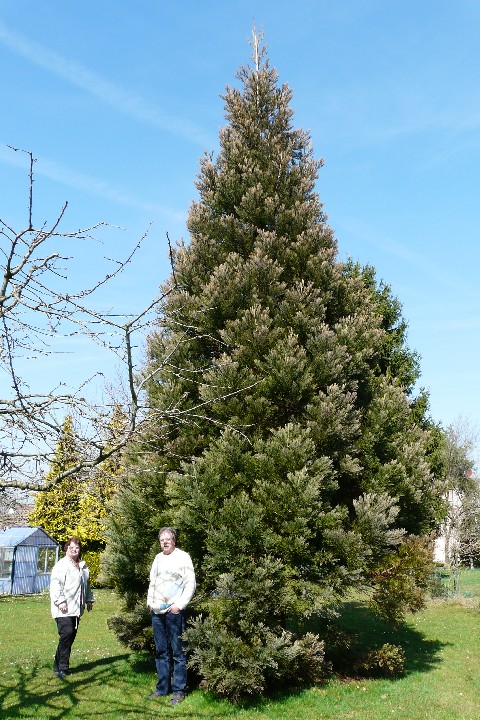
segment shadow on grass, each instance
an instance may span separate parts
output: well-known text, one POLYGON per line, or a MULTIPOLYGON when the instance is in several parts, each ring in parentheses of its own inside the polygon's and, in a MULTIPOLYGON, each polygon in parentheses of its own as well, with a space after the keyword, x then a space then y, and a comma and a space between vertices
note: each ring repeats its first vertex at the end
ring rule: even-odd
POLYGON ((76 665, 72 674, 62 681, 55 676, 50 666, 46 666, 44 661, 31 662, 28 666, 15 665, 3 676, 0 688, 0 720, 23 720, 37 718, 44 720, 65 720, 69 718, 81 718, 85 720, 123 720, 127 717, 142 720, 146 718, 171 716, 173 711, 177 718, 196 720, 201 717, 211 720, 224 718, 226 714, 207 705, 200 712, 187 701, 179 708, 171 708, 166 700, 148 700, 148 694, 153 690, 145 687, 146 674, 155 684, 154 662, 151 656, 126 653, 76 665))
POLYGON ((128 661, 131 656, 127 653, 115 656, 111 656, 104 658, 82 663, 76 665, 72 671, 72 676, 82 672, 96 671, 102 673, 103 669, 110 670, 114 673, 114 671, 111 666, 120 660, 128 661))
MULTIPOLYGON (((360 602, 348 602, 344 605, 337 625, 352 638, 352 646, 349 650, 347 662, 345 668, 339 667, 341 672, 344 668, 348 673, 348 663, 351 667, 352 657, 369 649, 379 648, 386 643, 401 646, 406 654, 404 675, 414 672, 427 672, 442 662, 441 650, 450 644, 439 640, 429 639, 421 632, 406 624, 393 626, 383 621, 360 602)), ((338 660, 333 652, 332 661, 338 660)))
POLYGON ((137 652, 129 655, 128 661, 131 668, 133 672, 143 674, 151 673, 155 670, 155 666, 154 653, 142 652, 137 652))
MULTIPOLYGON (((363 602, 344 602, 340 616, 335 624, 351 638, 352 643, 347 652, 343 651, 343 663, 337 656, 333 674, 346 679, 355 677, 352 667, 355 659, 370 649, 378 648, 387 643, 401 646, 406 656, 404 673, 398 677, 391 676, 387 678, 394 682, 404 676, 414 672, 427 673, 443 661, 441 651, 451 643, 429 638, 423 633, 410 625, 402 624, 395 626, 390 625, 373 613, 363 602)), ((238 710, 246 710, 261 711, 273 701, 278 704, 287 703, 295 696, 301 696, 308 688, 304 686, 282 686, 273 691, 268 697, 242 699, 236 706, 238 710)), ((139 653, 130 656, 129 663, 133 671, 144 674, 152 672, 153 660, 152 655, 139 653)), ((309 631, 325 637, 325 627, 313 624, 303 628, 304 632, 309 631)), ((199 687, 201 678, 189 670, 189 686, 191 690, 199 687)), ((218 699, 214 694, 204 693, 212 708, 218 699)), ((326 660, 334 660, 333 653, 327 651, 326 660)), ((325 683, 332 677, 327 675, 325 683)), ((329 643, 326 639, 327 648, 329 643)))
MULTIPOLYGON (((331 635, 339 638, 338 630, 344 633, 343 638, 348 637, 350 644, 346 646, 341 643, 335 648, 334 643, 329 646, 328 633, 324 624, 316 622, 302 628, 303 632, 312 632, 325 639, 326 651, 325 660, 333 666, 332 674, 325 677, 325 685, 333 676, 344 680, 357 680, 359 676, 354 669, 355 661, 360 658, 369 650, 379 648, 387 643, 403 647, 406 656, 403 674, 393 676, 372 674, 371 678, 385 677, 391 682, 399 681, 403 677, 412 673, 428 673, 443 661, 441 651, 452 643, 428 638, 425 634, 406 624, 392 626, 385 622, 366 607, 364 603, 351 601, 343 604, 339 618, 335 623, 335 632, 331 635)), ((262 711, 273 699, 276 704, 289 703, 292 697, 300 696, 309 688, 303 687, 284 687, 274 692, 270 697, 245 700, 239 703, 238 707, 247 710, 262 711)), ((367 675, 361 675, 364 680, 367 675)))
MULTIPOLYGON (((99 685, 114 685, 124 673, 120 669, 118 664, 128 659, 128 653, 77 665, 65 680, 58 679, 49 665, 48 669, 44 663, 39 661, 22 666, 18 665, 14 666, 9 674, 5 672, 0 690, 0 718, 11 720, 18 718, 32 718, 38 715, 49 720, 60 720, 69 716, 72 709, 79 703, 81 695, 85 696, 85 689, 91 687, 89 703, 95 700, 95 687, 99 685)), ((101 711, 98 706, 94 711, 86 711, 83 717, 121 717, 113 703, 101 711)), ((143 710, 139 709, 139 716, 143 715, 143 710)))
MULTIPOLYGON (((55 677, 50 666, 41 661, 4 668, 0 690, 0 718, 10 720, 39 717, 43 720, 62 720, 73 717, 91 720, 102 718, 109 720, 122 720, 126 717, 142 720, 147 716, 168 714, 173 709, 161 702, 149 701, 147 685, 154 682, 155 676, 153 655, 147 653, 124 653, 82 663, 74 667, 74 673, 62 682, 55 677)), ((347 652, 343 647, 344 669, 338 661, 334 669, 341 677, 351 677, 352 657, 368 649, 378 648, 387 643, 401 646, 406 654, 405 673, 428 672, 442 661, 441 652, 447 643, 432 639, 410 625, 389 626, 359 602, 349 602, 344 605, 337 624, 353 641, 347 652)), ((239 704, 236 709, 261 709, 272 700, 280 704, 302 694, 306 688, 280 688, 268 698, 253 699, 239 704)), ((215 712, 215 704, 208 694, 204 696, 205 707, 194 711, 187 702, 175 711, 177 717, 188 718, 204 717, 212 720, 216 717, 226 717, 223 711, 215 712)), ((334 660, 335 649, 327 639, 327 660, 334 660)), ((325 628, 312 626, 304 629, 324 636, 325 628)), ((197 686, 197 678, 190 672, 189 683, 191 690, 197 686)))

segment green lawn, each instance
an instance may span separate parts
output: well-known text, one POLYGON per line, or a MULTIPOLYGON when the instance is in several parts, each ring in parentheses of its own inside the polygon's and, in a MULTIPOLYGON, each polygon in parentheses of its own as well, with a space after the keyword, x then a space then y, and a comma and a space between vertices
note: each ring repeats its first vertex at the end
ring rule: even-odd
POLYGON ((480 570, 463 572, 460 597, 431 603, 426 610, 410 618, 406 626, 395 632, 371 618, 362 606, 353 603, 345 607, 344 622, 357 630, 375 637, 379 643, 394 642, 402 644, 407 654, 407 673, 397 680, 332 680, 322 686, 278 699, 240 707, 217 701, 197 690, 191 693, 183 704, 172 708, 163 703, 146 699, 156 683, 152 657, 131 653, 121 646, 107 627, 106 619, 118 609, 115 596, 110 590, 97 591, 97 601, 94 611, 83 619, 73 651, 71 666, 75 673, 62 683, 52 673, 52 660, 56 645, 56 627, 50 617, 48 597, 0 598, 0 715, 1 719, 32 718, 39 720, 121 720, 131 718, 144 720, 175 715, 189 720, 231 718, 237 720, 296 719, 367 720, 477 720, 480 716, 480 570))

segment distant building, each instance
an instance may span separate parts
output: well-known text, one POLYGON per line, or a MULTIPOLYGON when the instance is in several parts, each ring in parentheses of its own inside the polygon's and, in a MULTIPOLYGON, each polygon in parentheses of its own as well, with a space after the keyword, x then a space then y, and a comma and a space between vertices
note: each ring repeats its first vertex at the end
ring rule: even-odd
POLYGON ((449 511, 445 520, 440 527, 440 535, 435 539, 434 554, 434 562, 448 564, 452 561, 453 555, 458 549, 457 518, 461 510, 462 502, 460 497, 456 490, 449 490, 447 497, 449 507, 449 511))
POLYGON ((59 556, 59 544, 40 527, 9 527, 0 532, 0 594, 10 594, 15 595, 39 593, 49 587, 51 571, 59 556))
POLYGON ((24 527, 28 525, 28 517, 34 508, 34 504, 13 498, 11 498, 9 503, 0 509, 0 531, 12 527, 24 527))

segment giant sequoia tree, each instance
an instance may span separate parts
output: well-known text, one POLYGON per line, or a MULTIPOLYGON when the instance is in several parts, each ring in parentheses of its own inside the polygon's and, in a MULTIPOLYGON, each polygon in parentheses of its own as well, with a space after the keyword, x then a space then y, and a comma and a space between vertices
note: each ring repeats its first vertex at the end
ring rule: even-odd
POLYGON ((240 87, 225 91, 227 125, 221 130, 218 156, 206 155, 201 162, 197 185, 200 199, 192 204, 188 220, 190 243, 177 249, 169 293, 162 308, 169 325, 150 337, 148 374, 150 410, 176 407, 189 412, 189 422, 151 424, 141 441, 130 447, 127 468, 110 531, 111 544, 105 566, 124 599, 124 614, 114 622, 120 636, 134 648, 142 645, 148 620, 144 608, 148 567, 155 551, 158 526, 169 523, 179 527, 182 547, 192 553, 199 583, 194 618, 187 633, 192 662, 203 679, 203 686, 231 698, 265 692, 279 682, 314 680, 322 673, 323 639, 305 631, 312 616, 329 617, 351 587, 373 588, 372 603, 382 613, 393 619, 420 605, 427 561, 418 538, 432 529, 439 503, 428 459, 430 437, 424 419, 424 403, 410 397, 418 373, 417 358, 405 345, 405 328, 399 306, 387 287, 378 286, 372 269, 338 262, 336 242, 314 188, 321 163, 314 158, 308 133, 294 128, 289 87, 279 85, 277 75, 254 35, 252 65, 239 70, 240 87))

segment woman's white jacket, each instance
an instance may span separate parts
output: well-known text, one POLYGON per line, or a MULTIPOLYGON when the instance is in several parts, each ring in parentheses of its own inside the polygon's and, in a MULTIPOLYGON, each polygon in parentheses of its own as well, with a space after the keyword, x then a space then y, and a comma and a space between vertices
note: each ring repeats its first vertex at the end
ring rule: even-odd
POLYGON ((95 600, 90 587, 90 580, 89 571, 84 561, 80 561, 78 570, 73 564, 66 555, 56 563, 52 570, 50 586, 51 612, 54 619, 68 616, 79 617, 83 614, 86 603, 90 603, 95 600), (67 602, 67 612, 61 612, 58 606, 64 602, 67 602))

